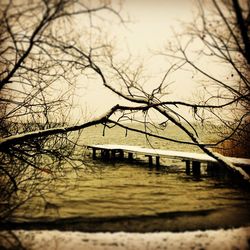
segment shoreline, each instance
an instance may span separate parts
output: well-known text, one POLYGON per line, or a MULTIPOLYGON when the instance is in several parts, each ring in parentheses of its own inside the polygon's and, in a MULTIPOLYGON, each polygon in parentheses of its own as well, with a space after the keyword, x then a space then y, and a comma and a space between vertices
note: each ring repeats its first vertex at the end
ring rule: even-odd
POLYGON ((134 249, 141 250, 148 249, 152 250, 171 249, 171 250, 178 249, 218 249, 222 250, 231 249, 235 249, 246 250, 250 248, 250 227, 239 227, 241 228, 223 230, 225 229, 199 231, 188 232, 190 231, 175 233, 171 232, 139 233, 127 233, 123 232, 109 233, 88 233, 68 231, 48 230, 36 230, 28 231, 24 230, 4 231, 0 231, 0 246, 11 247, 10 242, 12 242, 12 247, 15 246, 19 249, 36 250, 44 249, 51 250, 59 249, 64 250, 72 249, 77 250, 83 249, 86 250, 130 250, 134 249))
POLYGON ((106 232, 114 233, 117 232, 145 233, 158 232, 178 232, 203 230, 217 230, 221 228, 227 229, 245 227, 250 227, 250 222, 249 205, 244 206, 234 206, 227 208, 221 208, 192 211, 185 211, 165 212, 154 214, 135 216, 87 217, 80 217, 82 216, 50 219, 46 217, 39 218, 31 220, 28 216, 25 220, 0 222, 0 230, 48 230, 71 231, 87 232, 91 233, 106 232))

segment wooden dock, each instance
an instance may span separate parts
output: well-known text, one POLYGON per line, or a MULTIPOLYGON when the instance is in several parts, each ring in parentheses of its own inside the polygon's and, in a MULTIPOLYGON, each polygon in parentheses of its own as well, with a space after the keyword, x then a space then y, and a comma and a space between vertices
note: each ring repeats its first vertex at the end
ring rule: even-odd
MULTIPOLYGON (((217 161, 213 158, 203 153, 197 153, 177 151, 166 150, 150 148, 146 148, 138 146, 108 144, 96 145, 88 145, 87 148, 92 149, 93 153, 93 159, 95 159, 97 155, 96 152, 99 151, 101 152, 101 157, 104 159, 114 159, 118 157, 120 158, 124 158, 126 153, 129 160, 132 160, 135 154, 138 155, 143 155, 148 158, 149 166, 153 165, 153 157, 155 157, 155 164, 158 168, 160 165, 160 157, 163 157, 173 159, 177 159, 186 162, 186 172, 190 174, 190 169, 192 166, 192 172, 198 174, 200 173, 200 167, 201 163, 205 163, 209 166, 216 165, 217 161)), ((250 159, 230 157, 226 157, 226 159, 235 165, 240 166, 250 166, 250 159)))

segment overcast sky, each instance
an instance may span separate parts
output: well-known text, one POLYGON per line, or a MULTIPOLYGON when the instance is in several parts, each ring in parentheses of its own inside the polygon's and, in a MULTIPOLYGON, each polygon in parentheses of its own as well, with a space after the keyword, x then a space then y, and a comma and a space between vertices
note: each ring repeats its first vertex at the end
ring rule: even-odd
MULTIPOLYGON (((170 66, 169 62, 170 58, 155 55, 160 51, 164 51, 164 47, 170 42, 176 42, 175 33, 180 33, 186 30, 186 25, 192 21, 197 13, 197 8, 192 4, 192 0, 179 0, 174 1, 170 0, 149 0, 139 1, 127 0, 123 1, 121 14, 126 20, 128 16, 130 21, 123 26, 116 17, 112 17, 110 13, 106 13, 108 22, 103 22, 101 34, 104 36, 108 35, 109 38, 114 41, 117 53, 115 55, 118 59, 125 58, 130 54, 135 59, 144 63, 144 70, 150 77, 150 83, 153 86, 158 83, 170 66)), ((88 84, 81 91, 77 91, 79 109, 83 108, 85 112, 95 115, 101 114, 117 103, 122 101, 103 86, 100 80, 99 82, 88 80, 88 84)), ((167 80, 171 84, 169 90, 170 94, 168 99, 183 100, 189 100, 200 91, 198 89, 197 80, 193 80, 193 72, 181 71, 174 74, 170 74, 167 80)), ((221 70, 217 67, 215 68, 211 64, 211 70, 221 70)), ((209 65, 206 65, 206 70, 209 70, 209 65)), ((83 86, 81 82, 79 86, 83 86)))

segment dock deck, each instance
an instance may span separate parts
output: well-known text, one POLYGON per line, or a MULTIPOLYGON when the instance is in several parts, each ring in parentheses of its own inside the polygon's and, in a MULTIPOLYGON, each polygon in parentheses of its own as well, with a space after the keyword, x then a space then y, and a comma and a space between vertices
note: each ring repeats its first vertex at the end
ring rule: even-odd
MULTIPOLYGON (((107 157, 115 157, 116 153, 120 153, 120 156, 124 157, 124 153, 128 153, 128 157, 132 159, 134 154, 146 155, 149 159, 149 164, 152 164, 152 157, 156 157, 156 165, 159 165, 159 161, 160 157, 164 157, 174 159, 178 159, 184 161, 189 165, 191 161, 197 165, 197 163, 216 163, 217 161, 213 158, 203 153, 197 153, 177 151, 157 149, 151 148, 146 148, 138 146, 121 145, 109 144, 98 144, 96 145, 88 145, 87 148, 91 148, 93 151, 93 157, 96 158, 96 150, 101 150, 102 156, 107 157)), ((241 166, 250 166, 250 159, 242 158, 230 157, 226 157, 227 160, 236 165, 241 166)))

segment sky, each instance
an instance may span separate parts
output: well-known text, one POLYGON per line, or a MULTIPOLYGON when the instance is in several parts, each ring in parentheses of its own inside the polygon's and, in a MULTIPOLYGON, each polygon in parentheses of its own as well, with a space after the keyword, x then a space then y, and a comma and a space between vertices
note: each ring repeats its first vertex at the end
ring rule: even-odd
MULTIPOLYGON (((197 14, 197 8, 194 7, 193 0, 181 0, 177 1, 169 0, 123 0, 122 3, 121 15, 126 22, 122 25, 117 17, 107 11, 104 17, 105 21, 101 20, 101 32, 96 32, 104 39, 110 39, 114 44, 114 60, 119 62, 131 56, 132 60, 143 64, 143 69, 148 79, 147 86, 152 89, 159 83, 165 73, 169 68, 173 59, 160 55, 165 49, 167 44, 176 42, 175 34, 186 32, 187 26, 193 21, 197 14)), ((115 104, 119 103, 124 104, 126 103, 108 90, 103 87, 101 81, 90 79, 84 79, 85 85, 81 85, 83 80, 79 80, 79 84, 77 88, 77 97, 75 103, 78 108, 74 115, 78 117, 85 113, 88 120, 92 116, 97 116, 102 114, 115 104)), ((199 95, 200 89, 199 83, 194 78, 194 72, 190 71, 180 71, 171 74, 166 78, 169 85, 167 100, 192 100, 195 96, 199 95)), ((218 65, 214 66, 204 61, 203 63, 206 70, 213 72, 218 72, 222 70, 218 65)), ((190 117, 192 113, 182 108, 181 112, 190 117)), ((197 44, 197 47, 201 46, 197 44)))
MULTIPOLYGON (((171 57, 163 55, 166 51, 166 47, 177 42, 177 34, 182 34, 187 32, 187 27, 198 16, 198 7, 193 3, 197 0, 85 0, 90 4, 96 5, 96 4, 104 1, 111 2, 115 10, 120 10, 120 14, 124 21, 123 24, 115 14, 110 11, 99 11, 93 16, 91 29, 89 28, 90 20, 90 14, 76 15, 70 19, 69 25, 65 25, 61 35, 64 36, 74 30, 66 40, 71 41, 81 48, 92 47, 98 43, 102 45, 107 42, 112 44, 113 48, 112 53, 115 64, 117 65, 129 59, 132 74, 138 65, 142 65, 143 77, 139 77, 141 82, 143 80, 144 87, 149 93, 158 86, 164 75, 172 65, 174 61, 171 57)), ((72 123, 82 122, 101 115, 108 111, 111 107, 117 104, 126 104, 128 103, 103 86, 103 83, 99 77, 93 77, 93 71, 90 77, 84 71, 81 75, 77 76, 77 80, 71 79, 73 84, 69 84, 65 81, 65 88, 56 82, 48 93, 48 98, 52 99, 65 92, 75 84, 74 95, 74 101, 71 106, 72 91, 67 97, 68 105, 73 107, 71 110, 72 123)), ((167 94, 164 98, 165 101, 188 101, 192 102, 196 101, 203 92, 201 84, 203 80, 199 78, 194 70, 179 70, 168 75, 166 79, 168 86, 166 90, 167 94)), ((198 64, 203 66, 207 72, 218 75, 228 73, 222 65, 217 63, 214 64, 209 61, 204 60, 200 60, 198 64)), ((194 42, 188 52, 192 56, 194 56, 193 50, 201 48, 201 44, 194 42)), ((192 118, 192 113, 188 109, 177 109, 189 118, 192 118)), ((107 79, 111 85, 117 87, 117 79, 107 79)), ((54 25, 55 32, 60 35, 60 30, 56 24, 54 25)), ((106 68, 102 71, 110 78, 109 69, 106 68)), ((65 80, 60 79, 61 84, 65 80)), ((18 89, 19 84, 18 81, 16 84, 18 89)), ((182 38, 182 42, 187 40, 182 38)), ((98 61, 98 65, 103 63, 98 61)), ((69 107, 65 105, 65 110, 69 107)))
MULTIPOLYGON (((191 6, 189 1, 182 0, 182 7, 174 1, 149 0, 141 1, 126 0, 122 2, 122 9, 121 14, 126 22, 122 26, 119 19, 110 13, 106 13, 108 22, 102 24, 102 35, 108 35, 115 45, 116 49, 115 59, 122 60, 126 58, 130 55, 135 60, 144 64, 144 69, 148 75, 152 77, 152 85, 160 79, 169 66, 166 62, 165 58, 155 55, 158 51, 162 50, 168 41, 174 40, 174 32, 180 32, 183 28, 182 22, 187 22, 192 20, 193 15, 191 6)), ((81 95, 78 94, 78 103, 79 109, 84 107, 84 112, 96 115, 101 114, 109 108, 121 100, 102 86, 101 82, 94 81, 90 84, 91 80, 88 80, 88 84, 84 88, 81 95)), ((181 83, 182 79, 174 79, 170 76, 168 81, 175 83, 174 96, 186 96, 187 92, 181 83)), ((188 90, 192 86, 187 86, 188 90)))

